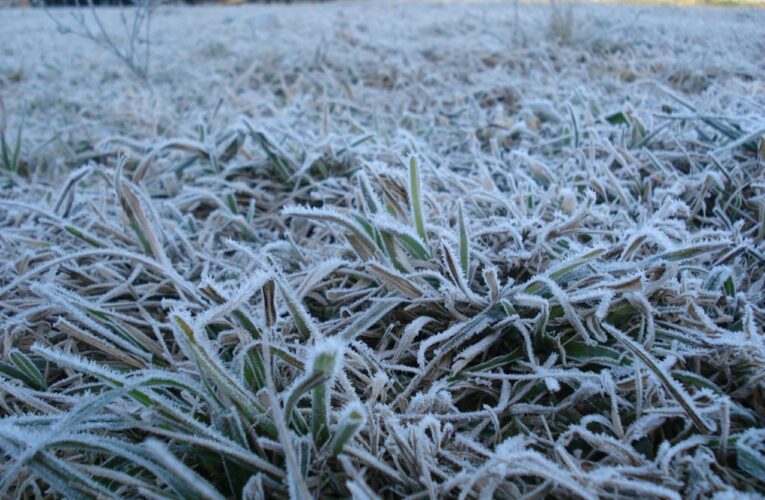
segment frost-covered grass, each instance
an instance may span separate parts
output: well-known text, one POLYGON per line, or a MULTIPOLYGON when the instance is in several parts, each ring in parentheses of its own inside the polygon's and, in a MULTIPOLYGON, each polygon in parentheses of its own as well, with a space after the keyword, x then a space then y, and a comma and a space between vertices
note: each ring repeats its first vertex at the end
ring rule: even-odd
POLYGON ((765 161, 764 11, 574 5, 573 24, 563 31, 547 6, 500 4, 341 4, 159 10, 154 21, 154 58, 148 87, 86 41, 57 36, 41 11, 2 11, 0 66, 3 144, 0 207, 0 349, 0 497, 317 497, 605 497, 692 498, 765 492, 765 296, 765 161))

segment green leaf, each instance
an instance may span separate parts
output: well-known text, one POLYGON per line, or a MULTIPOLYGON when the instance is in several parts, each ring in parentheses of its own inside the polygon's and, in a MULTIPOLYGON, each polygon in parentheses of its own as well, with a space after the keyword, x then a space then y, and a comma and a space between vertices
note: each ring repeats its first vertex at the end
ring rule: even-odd
POLYGON ((460 244, 459 249, 460 259, 460 263, 464 277, 468 280, 469 272, 469 251, 470 253, 469 242, 464 215, 463 204, 461 199, 458 206, 459 232, 459 240, 460 244))
POLYGON ((364 260, 368 260, 377 255, 378 251, 375 241, 363 227, 359 227, 358 223, 352 219, 334 210, 328 209, 315 209, 304 207, 292 206, 284 209, 283 213, 290 216, 331 222, 345 228, 353 235, 360 246, 361 253, 359 256, 364 260))
POLYGON ((300 398, 307 393, 322 384, 326 383, 330 379, 327 375, 321 372, 314 372, 307 375, 290 390, 285 406, 284 413, 285 419, 288 423, 292 417, 292 413, 300 398))
POLYGON ((2 151, 2 160, 4 168, 9 171, 13 171, 9 154, 9 149, 4 132, 0 134, 0 148, 2 151))
POLYGON ((250 124, 246 119, 244 122, 251 136, 266 154, 271 164, 274 168, 281 181, 288 182, 293 174, 293 170, 290 160, 278 152, 278 148, 275 147, 262 132, 254 130, 250 124))
POLYGON ((427 247, 428 245, 428 240, 424 222, 423 209, 421 195, 421 175, 419 166, 415 157, 411 157, 409 163, 410 190, 409 188, 410 205, 417 233, 427 247))
POLYGON ((765 481, 765 456, 762 452, 765 439, 765 430, 761 429, 750 429, 740 436, 736 443, 736 448, 737 464, 738 468, 761 481, 765 481))
POLYGON ((332 455, 336 456, 341 453, 344 447, 353 437, 363 425, 365 420, 363 410, 360 404, 352 404, 344 411, 344 413, 337 426, 331 442, 331 447, 332 455))
MULTIPOLYGON (((597 248, 575 259, 571 262, 556 270, 550 273, 549 277, 553 280, 557 282, 567 274, 577 269, 603 253, 606 250, 602 248, 597 248)), ((542 282, 536 281, 532 278, 531 284, 525 288, 525 293, 530 294, 535 294, 541 291, 547 287, 542 282)))
POLYGON ((318 330, 314 321, 289 283, 283 277, 276 275, 276 283, 295 323, 298 332, 306 339, 316 337, 318 330))
POLYGON ((22 133, 24 122, 25 114, 25 110, 22 110, 22 114, 21 119, 17 133, 14 147, 11 159, 11 164, 13 172, 16 173, 18 172, 18 162, 20 151, 21 145, 22 133))
POLYGON ((629 120, 626 114, 622 111, 618 111, 605 116, 604 118, 607 122, 611 124, 618 125, 625 124, 623 125, 629 124, 629 120))
POLYGON ((18 371, 22 373, 29 382, 29 385, 38 390, 45 390, 48 386, 42 374, 35 364, 23 353, 21 351, 14 349, 11 352, 9 357, 18 371))
POLYGON ((328 419, 330 395, 330 382, 334 377, 336 366, 338 359, 338 353, 328 350, 323 352, 319 352, 313 360, 313 376, 322 376, 324 380, 313 388, 312 393, 312 410, 311 429, 314 440, 319 446, 328 440, 329 434, 328 419))
POLYGON ((724 243, 710 242, 712 243, 704 243, 683 248, 676 250, 663 253, 656 256, 656 258, 672 261, 679 261, 720 250, 728 247, 728 245, 724 243))
POLYGON ((676 379, 688 384, 710 389, 718 394, 723 395, 725 394, 721 388, 706 378, 695 373, 683 370, 672 370, 671 374, 676 379))
MULTIPOLYGON (((621 356, 620 352, 607 346, 597 345, 589 345, 583 342, 572 341, 565 344, 564 348, 566 355, 578 361, 604 364, 603 362, 607 360, 613 364, 617 364, 621 356)), ((624 358, 621 364, 629 364, 629 358, 624 358)))
POLYGON ((29 379, 24 373, 20 371, 13 365, 3 363, 5 364, 0 364, 0 373, 12 379, 17 380, 23 383, 29 387, 34 389, 34 381, 29 379))

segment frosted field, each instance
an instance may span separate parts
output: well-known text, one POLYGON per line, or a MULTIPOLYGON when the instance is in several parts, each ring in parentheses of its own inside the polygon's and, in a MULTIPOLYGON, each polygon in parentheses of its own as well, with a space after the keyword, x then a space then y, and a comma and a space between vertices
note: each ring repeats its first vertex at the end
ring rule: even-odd
MULTIPOLYGON (((561 497, 734 498, 765 493, 765 179, 765 9, 740 9, 577 5, 566 7, 504 3, 336 3, 276 6, 163 7, 152 17, 150 78, 143 83, 109 53, 78 37, 60 35, 43 11, 0 9, 0 126, 8 147, 0 161, 0 497, 283 498, 289 497, 422 498, 561 497)), ((119 11, 101 10, 107 30, 119 29, 119 11)), ((53 10, 52 16, 66 22, 68 10, 53 10)))

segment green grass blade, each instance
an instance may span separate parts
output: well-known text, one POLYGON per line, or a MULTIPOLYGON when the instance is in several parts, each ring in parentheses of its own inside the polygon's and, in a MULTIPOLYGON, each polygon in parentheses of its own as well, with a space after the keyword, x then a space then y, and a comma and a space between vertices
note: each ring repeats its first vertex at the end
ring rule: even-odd
POLYGON ((425 227, 423 211, 422 197, 421 174, 419 164, 413 155, 409 161, 409 199, 410 207, 415 224, 416 231, 420 238, 428 248, 428 239, 425 227))

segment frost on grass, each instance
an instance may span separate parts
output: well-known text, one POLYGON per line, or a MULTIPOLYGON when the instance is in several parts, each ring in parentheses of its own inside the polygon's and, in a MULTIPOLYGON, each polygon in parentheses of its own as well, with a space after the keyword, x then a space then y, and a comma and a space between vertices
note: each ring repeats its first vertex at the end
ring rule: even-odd
POLYGON ((54 55, 38 66, 29 40, 36 13, 12 11, 0 31, 10 42, 1 61, 4 149, 0 199, 0 496, 275 498, 288 497, 577 497, 724 498, 765 492, 764 341, 765 295, 764 72, 748 54, 761 52, 761 12, 686 10, 683 27, 660 8, 576 6, 583 27, 551 39, 547 7, 512 4, 311 5, 210 10, 193 46, 168 25, 197 23, 182 9, 157 13, 156 73, 138 87, 117 70, 84 72, 84 58, 54 55), (62 86, 76 75, 100 76, 99 85, 84 78, 77 89, 62 86), (72 76, 41 81, 52 70, 72 76))

